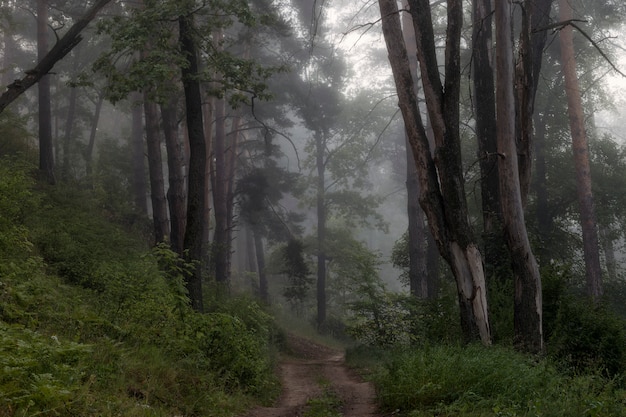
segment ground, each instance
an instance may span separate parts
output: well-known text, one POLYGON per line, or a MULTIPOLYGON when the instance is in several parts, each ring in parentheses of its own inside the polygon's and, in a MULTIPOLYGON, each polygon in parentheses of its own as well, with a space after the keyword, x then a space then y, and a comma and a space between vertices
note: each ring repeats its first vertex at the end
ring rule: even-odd
POLYGON ((344 417, 383 417, 376 412, 374 387, 368 382, 363 381, 355 372, 346 366, 343 352, 333 349, 290 334, 287 338, 287 348, 288 354, 282 356, 279 367, 283 390, 277 404, 273 407, 261 407, 250 411, 245 417, 302 417, 307 409, 307 402, 323 395, 324 387, 331 390, 341 398, 341 412, 344 417))

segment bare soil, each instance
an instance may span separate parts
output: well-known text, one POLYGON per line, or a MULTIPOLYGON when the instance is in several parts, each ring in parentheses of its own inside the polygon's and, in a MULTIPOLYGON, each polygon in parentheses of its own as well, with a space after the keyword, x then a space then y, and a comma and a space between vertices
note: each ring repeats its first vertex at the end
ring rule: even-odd
POLYGON ((302 417, 306 409, 306 402, 323 394, 322 381, 330 387, 342 400, 342 413, 344 417, 384 417, 377 413, 375 402, 375 391, 371 384, 362 380, 355 372, 346 366, 343 352, 317 344, 309 340, 289 335, 287 341, 287 347, 288 355, 283 355, 280 362, 279 369, 283 390, 277 404, 273 407, 260 407, 252 410, 243 417, 302 417))

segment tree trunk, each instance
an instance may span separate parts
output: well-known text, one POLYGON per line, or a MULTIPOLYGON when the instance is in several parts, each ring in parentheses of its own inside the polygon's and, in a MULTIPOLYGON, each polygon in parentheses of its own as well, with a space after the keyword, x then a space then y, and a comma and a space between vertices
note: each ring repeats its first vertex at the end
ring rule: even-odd
MULTIPOLYGON (((209 249, 211 242, 211 221, 212 199, 212 188, 214 180, 212 176, 214 171, 213 156, 213 128, 214 118, 213 118, 215 99, 214 97, 206 96, 203 105, 204 130, 205 140, 205 152, 207 163, 205 169, 205 205, 203 235, 203 242, 209 249)), ((211 266, 212 260, 210 252, 206 254, 205 263, 207 270, 211 271, 211 266)))
MULTIPOLYGON (((39 170, 41 179, 52 185, 56 183, 54 172, 54 154, 52 138, 52 131, 50 91, 50 76, 46 73, 40 79, 38 86, 38 107, 39 113, 38 117, 39 133, 39 170)), ((41 61, 46 55, 48 51, 48 4, 43 0, 37 0, 37 42, 38 60, 41 61)))
POLYGON ((600 225, 599 230, 599 234, 601 239, 605 260, 608 278, 614 283, 618 278, 617 267, 618 265, 615 253, 614 242, 610 228, 610 226, 604 226, 604 227, 600 225))
POLYGON ((176 98, 170 97, 166 103, 161 105, 161 110, 162 122, 167 152, 168 171, 169 185, 167 193, 167 199, 169 207, 170 219, 170 243, 172 250, 182 256, 186 218, 186 202, 184 168, 184 161, 182 145, 179 138, 177 125, 176 98))
MULTIPOLYGON (((572 139, 572 145, 576 175, 577 193, 578 198, 583 239, 583 246, 588 295, 596 302, 603 293, 597 229, 591 182, 588 144, 584 124, 584 116, 581 95, 576 72, 576 65, 573 41, 573 29, 569 24, 560 29, 559 35, 561 51, 561 59, 567 99, 569 120, 572 139)), ((571 7, 567 0, 559 0, 560 21, 565 22, 571 21, 573 15, 571 7)))
POLYGON ((189 139, 190 160, 189 160, 187 217, 184 244, 186 260, 195 263, 194 271, 186 276, 186 283, 192 307, 197 311, 203 312, 202 285, 203 223, 204 218, 206 150, 203 121, 201 92, 198 77, 198 63, 196 43, 194 39, 195 31, 193 20, 193 16, 179 16, 180 47, 188 65, 181 65, 181 72, 184 89, 187 127, 189 139))
POLYGON ((132 145, 132 158, 133 176, 132 181, 135 200, 135 205, 142 214, 147 215, 147 202, 146 198, 147 192, 147 185, 145 171, 145 159, 143 133, 144 133, 143 124, 143 115, 141 101, 141 94, 137 92, 131 94, 132 118, 131 147, 132 145))
POLYGON ((254 237, 255 251, 257 263, 257 267, 259 279, 259 295, 261 300, 267 304, 269 304, 269 295, 268 282, 266 273, 265 268, 265 260, 262 235, 256 230, 252 231, 254 237))
POLYGON ((550 21, 550 11, 554 0, 525 0, 521 8, 522 16, 522 24, 518 44, 518 59, 515 74, 516 98, 516 137, 520 183, 522 199, 522 203, 525 207, 531 182, 533 152, 533 131, 532 127, 535 99, 542 62, 543 51, 547 37, 547 27, 550 21))
MULTIPOLYGON (((405 133, 407 168, 407 179, 406 183, 407 193, 408 233, 409 265, 409 279, 410 293, 419 298, 428 298, 432 293, 429 289, 429 276, 428 265, 426 261, 428 247, 427 246, 426 235, 430 233, 425 226, 424 214, 419 202, 420 189, 417 170, 414 159, 410 150, 410 145, 405 133)), ((407 51, 416 94, 419 90, 418 85, 418 74, 417 47, 410 13, 403 13, 402 18, 402 29, 407 51)), ((408 0, 403 0, 402 4, 404 8, 409 9, 408 0)))
POLYGON ((474 90, 474 99, 473 104, 476 123, 476 133, 479 153, 481 180, 480 178, 483 225, 483 236, 487 279, 494 277, 504 281, 509 277, 510 265, 503 232, 502 213, 500 201, 496 122, 495 85, 492 56, 493 52, 492 32, 493 22, 493 12, 491 0, 474 0, 473 4, 472 61, 472 78, 474 90))
POLYGON ((513 61, 513 47, 511 37, 511 0, 501 0, 495 5, 496 39, 497 91, 496 95, 497 107, 497 127, 498 163, 502 212, 506 238, 513 265, 513 271, 515 283, 514 320, 516 346, 525 352, 539 353, 543 351, 541 280, 537 263, 531 249, 525 225, 516 145, 515 140, 516 114, 513 87, 514 74, 513 61))
POLYGON ((327 316, 326 283, 326 239, 326 221, 325 184, 325 165, 324 161, 325 147, 325 139, 324 134, 320 131, 315 132, 317 178, 317 194, 316 198, 317 228, 317 284, 316 288, 317 308, 317 323, 318 329, 325 324, 327 316))
POLYGON ((147 93, 144 93, 144 106, 147 148, 151 198, 155 243, 163 242, 167 240, 169 235, 169 225, 167 209, 167 200, 165 195, 161 148, 158 108, 157 104, 150 101, 147 93))
POLYGON ((461 2, 452 0, 448 1, 448 28, 446 46, 445 88, 441 85, 435 50, 435 45, 429 0, 410 0, 419 59, 422 82, 436 144, 435 165, 419 110, 407 53, 400 26, 396 0, 379 0, 383 31, 396 86, 400 107, 420 178, 420 203, 426 214, 431 231, 437 243, 440 252, 451 268, 457 284, 462 327, 466 341, 479 339, 485 344, 491 344, 491 332, 489 323, 482 257, 471 232, 464 190, 460 153, 459 117, 460 61, 459 51, 462 14, 461 2))
MULTIPOLYGON (((93 185, 93 152, 95 145, 95 141, 97 133, 97 129, 100 117, 101 111, 105 96, 103 91, 100 91, 95 106, 94 114, 92 118, 89 140, 86 148, 84 152, 85 166, 87 180, 91 187, 93 185)), ((141 145, 142 141, 140 141, 141 145)), ((141 139, 141 132, 140 137, 141 139)))

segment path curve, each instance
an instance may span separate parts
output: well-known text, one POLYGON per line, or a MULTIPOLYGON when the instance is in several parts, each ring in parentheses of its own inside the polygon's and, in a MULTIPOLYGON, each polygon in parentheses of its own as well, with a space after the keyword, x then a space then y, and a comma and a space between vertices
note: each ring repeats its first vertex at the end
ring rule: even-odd
POLYGON ((375 391, 371 383, 365 382, 352 370, 346 366, 343 353, 338 351, 289 334, 286 344, 291 355, 281 358, 279 370, 283 391, 275 407, 260 407, 252 410, 243 417, 301 417, 305 412, 307 401, 322 395, 322 388, 319 381, 324 381, 330 385, 331 389, 339 395, 343 403, 342 413, 343 417, 383 417, 376 412, 375 397, 375 391))

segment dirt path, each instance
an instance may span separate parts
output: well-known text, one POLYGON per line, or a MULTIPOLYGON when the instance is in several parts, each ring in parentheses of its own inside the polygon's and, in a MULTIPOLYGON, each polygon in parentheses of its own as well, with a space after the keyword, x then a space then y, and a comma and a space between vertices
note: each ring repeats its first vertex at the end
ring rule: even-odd
POLYGON ((250 411, 245 417, 302 417, 306 409, 307 401, 323 395, 323 385, 329 388, 341 398, 342 408, 342 416, 347 417, 383 417, 376 412, 374 387, 369 383, 364 382, 352 371, 345 365, 343 353, 294 336, 289 336, 287 341, 289 350, 293 355, 283 357, 280 364, 280 375, 283 387, 283 391, 276 406, 259 408, 250 411))

